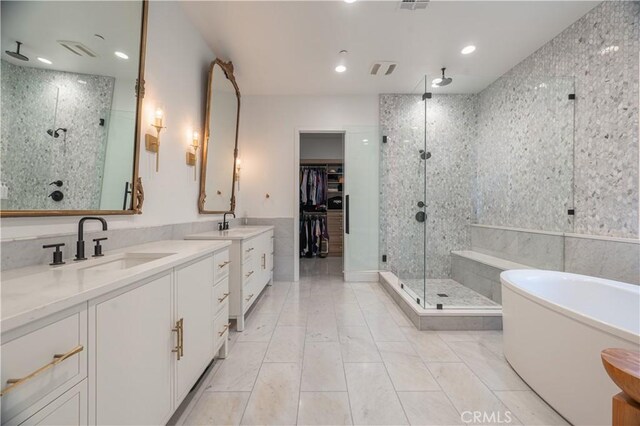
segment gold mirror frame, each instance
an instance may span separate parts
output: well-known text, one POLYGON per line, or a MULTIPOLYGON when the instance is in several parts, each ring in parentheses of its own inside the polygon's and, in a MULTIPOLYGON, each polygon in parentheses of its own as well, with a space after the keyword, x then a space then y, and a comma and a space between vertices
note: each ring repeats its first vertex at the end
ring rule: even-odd
POLYGON ((231 61, 225 62, 217 57, 211 64, 209 68, 206 106, 205 111, 205 120, 203 146, 201 156, 200 191, 198 202, 199 214, 215 214, 234 213, 236 204, 235 191, 237 169, 236 164, 238 153, 238 137, 241 99, 240 91, 234 76, 234 67, 231 61), (206 190, 206 180, 207 162, 208 146, 210 134, 210 123, 211 101, 214 67, 219 66, 223 71, 227 79, 233 84, 237 98, 237 103, 236 126, 233 165, 232 188, 230 202, 230 209, 227 211, 205 210, 206 190))
POLYGON ((142 117, 142 106, 145 89, 144 70, 146 49, 147 29, 148 5, 149 0, 142 0, 142 19, 141 26, 139 66, 135 90, 136 96, 136 109, 134 144, 133 169, 133 173, 131 197, 131 208, 127 210, 4 210, 0 211, 0 217, 35 217, 58 216, 114 215, 127 215, 142 214, 142 208, 144 200, 144 192, 140 175, 139 177, 140 139, 140 133, 142 117))

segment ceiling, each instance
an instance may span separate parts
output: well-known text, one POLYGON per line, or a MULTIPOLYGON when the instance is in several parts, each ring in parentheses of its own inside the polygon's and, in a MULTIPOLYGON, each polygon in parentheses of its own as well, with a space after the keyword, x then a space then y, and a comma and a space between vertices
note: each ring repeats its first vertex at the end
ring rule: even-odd
POLYGON ((137 78, 142 10, 141 1, 7 1, 3 0, 1 4, 2 9, 1 34, 2 59, 17 65, 23 66, 131 79, 137 78), (81 42, 97 54, 97 57, 77 56, 56 42, 59 40, 69 40, 81 42), (5 54, 5 50, 16 51, 16 41, 22 42, 21 53, 30 58, 28 62, 17 60, 5 54), (113 54, 117 50, 125 53, 129 56, 128 60, 119 59, 113 54), (52 61, 51 66, 38 61, 36 57, 43 57, 52 61), (99 33, 104 39, 94 36, 99 33))
POLYGON ((590 1, 432 1, 425 10, 408 11, 399 9, 399 1, 360 1, 350 4, 339 1, 184 1, 182 6, 214 52, 222 58, 233 60, 237 80, 242 94, 333 94, 422 93, 424 86, 423 78, 426 73, 429 80, 439 76, 441 67, 447 66, 447 76, 453 77, 454 82, 445 88, 430 89, 437 93, 476 93, 535 51, 599 3, 590 1), (396 61, 399 65, 391 76, 369 76, 369 69, 375 61, 396 61), (341 74, 334 72, 341 49, 346 49, 347 71, 341 74), (465 56, 459 52, 469 43, 478 46, 475 53, 465 56))

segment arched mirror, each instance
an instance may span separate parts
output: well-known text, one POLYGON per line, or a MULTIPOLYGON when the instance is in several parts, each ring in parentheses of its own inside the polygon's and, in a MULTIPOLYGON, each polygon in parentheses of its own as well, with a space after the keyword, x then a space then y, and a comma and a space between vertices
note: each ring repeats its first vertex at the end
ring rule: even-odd
POLYGON ((217 59, 210 65, 208 84, 202 157, 199 204, 199 212, 205 214, 218 214, 226 212, 235 212, 235 190, 237 147, 240 106, 240 93, 233 74, 233 64, 217 59))

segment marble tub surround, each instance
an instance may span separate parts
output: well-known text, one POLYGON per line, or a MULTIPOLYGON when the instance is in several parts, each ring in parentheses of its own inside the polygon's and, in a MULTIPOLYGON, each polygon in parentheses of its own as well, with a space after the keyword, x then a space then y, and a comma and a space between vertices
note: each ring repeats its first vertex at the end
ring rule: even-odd
POLYGON ((490 274, 476 274, 483 267, 473 264, 473 258, 483 257, 472 253, 498 258, 505 261, 503 269, 533 268, 569 272, 620 281, 640 285, 640 239, 621 238, 541 231, 485 225, 470 225, 472 245, 471 255, 468 260, 461 259, 453 252, 453 278, 461 283, 483 287, 483 278, 489 278, 494 284, 499 283, 499 267, 490 274), (474 281, 469 277, 476 275, 475 284, 470 284, 474 281), (509 266, 509 261, 521 265, 509 266))
POLYGON ((640 239, 612 239, 591 237, 574 234, 565 234, 565 260, 564 271, 568 272, 620 281, 640 285, 640 239))
MULTIPOLYGON (((172 239, 181 240, 187 234, 203 232, 215 229, 222 219, 184 223, 131 228, 113 229, 106 231, 96 231, 97 225, 86 224, 85 231, 86 251, 92 250, 92 238, 106 236, 109 240, 103 241, 104 251, 108 254, 111 250, 155 241, 172 239)), ((1 270, 4 271, 34 265, 48 265, 51 261, 51 250, 44 250, 41 246, 56 243, 65 243, 63 250, 65 259, 72 259, 75 253, 75 244, 77 240, 77 232, 47 235, 33 237, 6 239, 1 241, 0 259, 1 270)), ((230 219, 231 226, 235 226, 240 223, 240 219, 230 219)))
POLYGON ((178 265, 208 254, 230 245, 229 241, 188 241, 166 240, 141 245, 131 246, 111 252, 108 256, 60 266, 55 268, 47 266, 35 266, 3 272, 0 287, 2 298, 1 307, 0 328, 3 333, 31 322, 71 307, 149 277, 178 265), (155 260, 125 269, 118 270, 90 269, 94 265, 106 263, 117 258, 119 254, 152 255, 155 260))
POLYGON ((564 235, 560 232, 548 232, 514 228, 485 226, 472 224, 470 228, 471 240, 471 249, 474 251, 540 269, 563 270, 564 246, 564 235))
POLYGON ((78 209, 83 210, 100 208, 100 204, 110 115, 115 82, 113 77, 72 73, 14 65, 2 59, 2 117, 1 150, 3 182, 9 187, 9 199, 5 208, 14 210, 31 209, 78 209), (62 201, 56 202, 47 196, 53 191, 49 183, 61 179, 65 184, 60 190, 66 195, 62 201), (47 130, 61 128, 68 129, 57 138, 48 135, 47 130), (101 127, 99 119, 104 119, 107 124, 101 127), (77 80, 82 80, 87 84, 80 84, 77 80))

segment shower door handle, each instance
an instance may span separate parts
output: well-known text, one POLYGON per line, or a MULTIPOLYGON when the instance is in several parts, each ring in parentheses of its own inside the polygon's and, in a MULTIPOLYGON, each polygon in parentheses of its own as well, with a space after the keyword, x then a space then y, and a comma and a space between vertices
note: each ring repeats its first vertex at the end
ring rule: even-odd
POLYGON ((349 199, 350 195, 345 195, 345 233, 348 234, 350 233, 350 216, 349 199))
POLYGON ((419 222, 425 222, 426 218, 426 213, 423 211, 418 211, 415 216, 416 221, 419 222))

